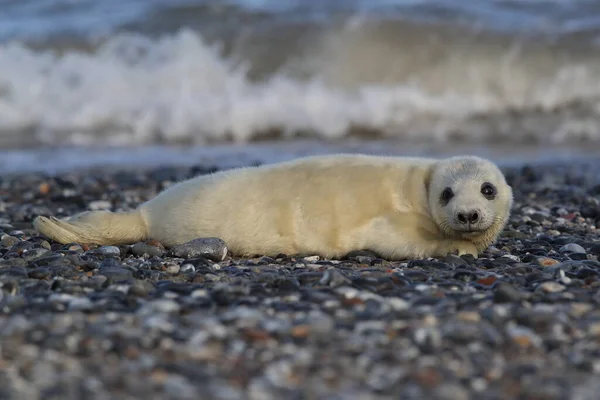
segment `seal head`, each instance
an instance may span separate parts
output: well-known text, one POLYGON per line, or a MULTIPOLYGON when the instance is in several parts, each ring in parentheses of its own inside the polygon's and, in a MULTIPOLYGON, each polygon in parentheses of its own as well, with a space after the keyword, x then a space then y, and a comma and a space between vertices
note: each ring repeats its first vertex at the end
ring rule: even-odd
POLYGON ((513 201, 513 193, 504 176, 496 165, 487 160, 472 156, 465 157, 454 157, 440 161, 435 164, 428 190, 429 202, 431 213, 434 220, 444 234, 449 237, 466 239, 472 242, 479 248, 484 248, 494 241, 508 221, 513 201))

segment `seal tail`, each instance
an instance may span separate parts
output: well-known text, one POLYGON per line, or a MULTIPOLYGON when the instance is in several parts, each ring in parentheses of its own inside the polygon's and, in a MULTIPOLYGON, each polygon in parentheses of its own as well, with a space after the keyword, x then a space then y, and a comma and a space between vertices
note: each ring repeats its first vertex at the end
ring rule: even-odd
POLYGON ((144 219, 139 210, 115 213, 108 211, 97 211, 85 212, 64 220, 53 217, 38 216, 33 222, 34 228, 41 234, 61 244, 74 243, 109 245, 128 244, 147 239, 148 235, 148 229, 144 219))

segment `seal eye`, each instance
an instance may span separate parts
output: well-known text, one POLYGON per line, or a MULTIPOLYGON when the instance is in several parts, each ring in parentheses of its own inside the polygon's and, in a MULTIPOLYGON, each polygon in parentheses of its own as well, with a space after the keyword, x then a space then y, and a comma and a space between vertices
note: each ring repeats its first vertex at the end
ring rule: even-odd
POLYGON ((454 197, 454 193, 450 187, 446 187, 442 192, 440 196, 440 201, 444 206, 448 204, 450 200, 454 197))
POLYGON ((491 200, 495 198, 497 193, 497 190, 495 186, 488 182, 484 182, 486 183, 483 183, 481 189, 481 193, 489 200, 491 200))

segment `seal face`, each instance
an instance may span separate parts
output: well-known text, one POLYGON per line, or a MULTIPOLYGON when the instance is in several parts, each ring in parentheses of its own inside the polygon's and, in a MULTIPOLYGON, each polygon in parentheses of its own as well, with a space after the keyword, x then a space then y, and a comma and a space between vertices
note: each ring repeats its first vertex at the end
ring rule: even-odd
POLYGON ((501 171, 489 161, 475 157, 455 157, 436 163, 429 188, 430 206, 432 216, 436 223, 447 236, 454 237, 459 237, 474 241, 479 237, 485 237, 492 233, 496 235, 504 226, 509 217, 513 199, 512 191, 501 171))

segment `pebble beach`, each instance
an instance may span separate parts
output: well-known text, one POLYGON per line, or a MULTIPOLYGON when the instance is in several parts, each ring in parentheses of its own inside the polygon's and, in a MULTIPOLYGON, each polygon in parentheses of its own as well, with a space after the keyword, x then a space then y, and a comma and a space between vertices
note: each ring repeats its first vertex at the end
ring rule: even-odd
POLYGON ((39 172, 0 176, 0 398, 26 400, 49 399, 400 399, 597 399, 600 369, 600 279, 600 179, 597 161, 514 166, 502 168, 516 195, 511 219, 500 239, 477 259, 469 256, 389 262, 363 250, 340 260, 285 255, 247 259, 229 257, 218 238, 199 240, 182 247, 168 249, 153 241, 124 246, 59 245, 35 234, 30 221, 37 215, 64 216, 90 209, 124 210, 133 208, 176 181, 217 170, 210 165, 129 170, 121 169, 68 172, 51 175, 39 172))

